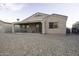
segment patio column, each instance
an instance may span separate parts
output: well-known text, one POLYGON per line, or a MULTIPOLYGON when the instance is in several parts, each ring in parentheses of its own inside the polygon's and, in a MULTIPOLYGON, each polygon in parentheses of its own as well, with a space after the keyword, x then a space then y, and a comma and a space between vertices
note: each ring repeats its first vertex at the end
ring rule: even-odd
POLYGON ((20 32, 22 32, 22 25, 20 25, 20 32))
POLYGON ((12 23, 12 33, 16 32, 15 31, 14 27, 15 27, 14 23, 12 23))
POLYGON ((45 22, 44 21, 40 22, 42 23, 42 34, 45 34, 45 22))

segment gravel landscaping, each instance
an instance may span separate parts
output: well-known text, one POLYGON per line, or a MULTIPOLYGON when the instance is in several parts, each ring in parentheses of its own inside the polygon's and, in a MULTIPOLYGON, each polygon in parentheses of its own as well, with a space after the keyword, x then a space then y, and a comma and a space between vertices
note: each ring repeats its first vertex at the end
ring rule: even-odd
POLYGON ((43 35, 45 34, 30 33, 1 33, 0 36, 0 55, 3 56, 78 56, 79 54, 79 35, 67 35, 53 34, 47 34, 43 35))

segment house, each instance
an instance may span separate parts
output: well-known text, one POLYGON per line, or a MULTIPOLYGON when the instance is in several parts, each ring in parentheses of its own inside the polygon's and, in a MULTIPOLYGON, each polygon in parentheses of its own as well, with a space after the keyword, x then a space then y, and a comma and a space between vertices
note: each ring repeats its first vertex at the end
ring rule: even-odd
POLYGON ((12 32, 12 28, 11 23, 5 22, 1 20, 0 21, 0 33, 11 32, 12 32))
POLYGON ((14 22, 12 25, 12 32, 15 32, 15 26, 18 25, 19 25, 20 32, 25 32, 28 33, 26 32, 33 33, 44 33, 42 34, 49 33, 58 33, 65 34, 66 32, 66 26, 67 16, 56 14, 51 14, 51 15, 43 13, 38 12, 29 17, 19 22, 14 22))
POLYGON ((72 33, 79 34, 79 21, 78 21, 72 25, 72 33))

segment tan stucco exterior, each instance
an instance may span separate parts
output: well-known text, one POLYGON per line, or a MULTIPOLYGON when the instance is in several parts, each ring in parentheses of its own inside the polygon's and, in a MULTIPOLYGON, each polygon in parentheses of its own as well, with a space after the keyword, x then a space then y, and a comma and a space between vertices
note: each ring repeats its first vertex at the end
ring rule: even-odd
MULTIPOLYGON (((56 14, 52 14, 50 15, 42 13, 35 13, 35 14, 23 20, 24 21, 14 23, 14 25, 19 25, 24 24, 26 27, 26 24, 30 24, 31 25, 31 23, 34 24, 40 22, 42 24, 42 28, 41 29, 43 34, 48 33, 52 34, 50 33, 54 34, 66 34, 66 26, 67 16, 56 14), (50 29, 49 26, 49 22, 57 22, 58 24, 57 23, 58 27, 59 28, 54 28, 50 29), (42 15, 37 17, 36 16, 36 15, 42 15)), ((14 33, 14 28, 12 26, 13 30, 12 30, 14 33)), ((31 26, 31 27, 32 27, 33 26, 31 26)))
POLYGON ((45 33, 62 33, 60 34, 64 33, 62 34, 66 33, 66 26, 67 16, 57 15, 58 14, 54 14, 50 15, 50 16, 45 18, 45 33), (58 28, 53 29, 49 29, 49 22, 58 22, 58 28))

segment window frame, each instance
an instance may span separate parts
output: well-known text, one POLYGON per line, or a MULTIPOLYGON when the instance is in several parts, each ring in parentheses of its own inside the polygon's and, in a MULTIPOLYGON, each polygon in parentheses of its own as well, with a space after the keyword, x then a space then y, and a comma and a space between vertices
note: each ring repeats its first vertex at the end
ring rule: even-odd
POLYGON ((49 22, 49 29, 54 29, 58 28, 58 22, 49 22))

